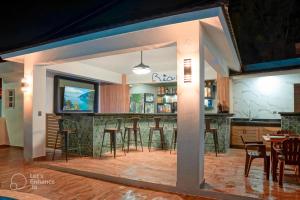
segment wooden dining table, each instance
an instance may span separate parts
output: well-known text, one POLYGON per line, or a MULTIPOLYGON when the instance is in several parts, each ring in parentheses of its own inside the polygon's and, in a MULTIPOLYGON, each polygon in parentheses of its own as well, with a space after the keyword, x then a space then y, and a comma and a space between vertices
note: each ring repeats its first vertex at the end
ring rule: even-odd
POLYGON ((280 135, 276 134, 278 135, 266 135, 262 136, 263 140, 267 143, 270 143, 271 145, 271 162, 272 164, 271 169, 272 179, 273 181, 277 181, 277 160, 275 156, 276 154, 276 152, 274 148, 274 143, 281 143, 289 137, 288 135, 280 135))

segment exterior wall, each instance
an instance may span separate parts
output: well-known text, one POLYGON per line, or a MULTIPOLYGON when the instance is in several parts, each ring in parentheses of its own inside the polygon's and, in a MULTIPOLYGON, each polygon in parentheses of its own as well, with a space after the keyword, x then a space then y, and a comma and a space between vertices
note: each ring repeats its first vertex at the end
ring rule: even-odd
POLYGON ((278 112, 294 112, 294 83, 300 83, 300 74, 291 74, 289 75, 265 76, 264 77, 248 78, 232 79, 232 105, 233 107, 232 112, 235 113, 235 117, 248 118, 250 114, 252 118, 261 118, 280 119, 278 112))
POLYGON ((54 111, 54 74, 48 71, 46 73, 46 88, 47 92, 46 96, 47 94, 46 103, 46 113, 53 113, 54 111))
POLYGON ((2 112, 3 116, 6 120, 7 128, 10 144, 12 146, 18 146, 22 147, 24 146, 24 142, 23 121, 23 94, 21 90, 21 83, 20 81, 18 82, 8 82, 10 83, 3 82, 3 97, 2 112), (8 89, 15 89, 15 108, 6 108, 5 105, 6 100, 6 96, 5 91, 8 89))

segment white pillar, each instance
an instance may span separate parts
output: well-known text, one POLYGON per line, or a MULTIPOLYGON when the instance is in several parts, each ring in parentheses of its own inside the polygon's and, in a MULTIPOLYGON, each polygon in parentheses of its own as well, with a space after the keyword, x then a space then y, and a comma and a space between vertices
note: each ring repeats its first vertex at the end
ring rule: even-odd
POLYGON ((199 22, 195 21, 189 28, 188 30, 182 30, 190 33, 185 35, 187 36, 177 41, 177 61, 178 93, 178 112, 177 114, 178 132, 177 169, 177 187, 180 191, 192 194, 199 190, 200 186, 204 181, 204 91, 204 49, 202 45, 202 30, 199 22), (184 83, 184 59, 192 59, 192 83, 184 83))
POLYGON ((24 127, 24 156, 25 160, 29 161, 32 159, 33 151, 33 144, 32 123, 32 119, 33 121, 32 114, 32 84, 33 70, 34 66, 32 58, 29 56, 25 56, 24 61, 24 77, 28 80, 29 84, 28 87, 28 92, 24 92, 24 98, 23 105, 24 113, 23 111, 24 127))
POLYGON ((34 96, 32 103, 33 103, 33 107, 32 111, 33 115, 32 131, 33 135, 33 158, 42 157, 46 155, 46 93, 47 95, 46 86, 46 66, 40 65, 39 66, 35 66, 33 72, 33 98, 34 96))
POLYGON ((45 113, 46 91, 46 68, 43 66, 35 66, 33 58, 29 55, 25 56, 24 65, 24 77, 28 83, 28 90, 24 94, 24 156, 25 160, 30 161, 34 158, 45 156, 45 113))

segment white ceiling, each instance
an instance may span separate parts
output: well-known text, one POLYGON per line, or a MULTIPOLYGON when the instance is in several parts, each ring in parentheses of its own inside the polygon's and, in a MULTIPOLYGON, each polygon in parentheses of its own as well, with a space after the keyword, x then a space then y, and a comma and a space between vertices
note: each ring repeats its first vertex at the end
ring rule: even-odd
MULTIPOLYGON (((128 74, 126 75, 132 74, 132 67, 136 66, 136 65, 140 64, 140 52, 132 52, 128 53, 115 55, 96 58, 80 61, 82 63, 97 67, 115 72, 123 74, 128 74)), ((150 66, 153 71, 167 71, 176 70, 177 63, 176 56, 176 46, 167 47, 143 51, 143 63, 150 66)))
POLYGON ((24 75, 23 68, 24 70, 23 64, 16 63, 12 62, 2 62, 4 63, 0 63, 0 76, 3 80, 3 81, 8 83, 9 82, 17 82, 21 80, 21 79, 24 75))

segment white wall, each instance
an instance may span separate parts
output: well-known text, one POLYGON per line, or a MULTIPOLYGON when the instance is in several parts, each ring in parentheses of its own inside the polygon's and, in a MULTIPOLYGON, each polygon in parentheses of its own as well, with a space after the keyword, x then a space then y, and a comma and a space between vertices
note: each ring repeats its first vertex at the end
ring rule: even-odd
POLYGON ((280 116, 277 112, 294 112, 294 83, 300 83, 300 74, 290 74, 288 75, 264 76, 262 77, 240 78, 232 80, 232 112, 235 113, 235 117, 249 117, 249 110, 251 110, 251 118, 280 118, 280 116))
POLYGON ((4 80, 3 85, 3 95, 2 114, 5 119, 6 119, 7 127, 8 134, 11 147, 12 146, 18 146, 23 147, 24 145, 23 120, 23 94, 21 90, 21 85, 20 81, 18 82, 5 82, 4 80), (8 89, 15 89, 15 108, 5 108, 6 96, 5 91, 8 89))
POLYGON ((54 101, 53 103, 54 96, 54 74, 51 72, 47 71, 46 74, 46 88, 47 92, 46 96, 47 94, 46 101, 46 113, 53 113, 54 111, 54 101))

